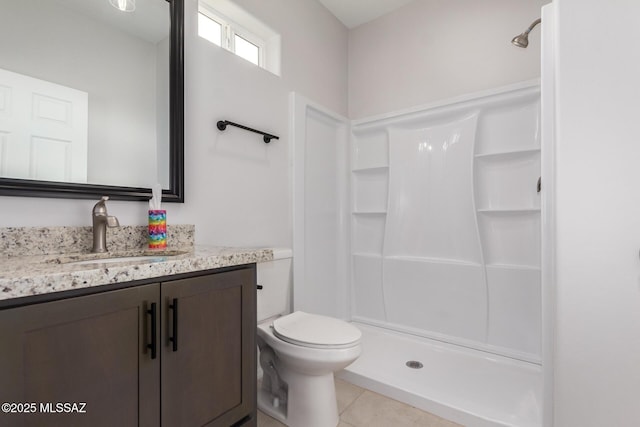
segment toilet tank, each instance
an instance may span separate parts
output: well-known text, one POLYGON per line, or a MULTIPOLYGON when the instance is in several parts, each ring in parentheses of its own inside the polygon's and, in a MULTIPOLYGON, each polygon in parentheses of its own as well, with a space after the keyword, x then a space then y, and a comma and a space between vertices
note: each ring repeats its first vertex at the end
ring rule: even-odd
POLYGON ((263 262, 257 263, 257 284, 263 288, 257 290, 257 319, 259 323, 264 320, 277 315, 286 314, 291 312, 292 289, 292 250, 289 248, 273 248, 274 257, 273 261, 263 262))

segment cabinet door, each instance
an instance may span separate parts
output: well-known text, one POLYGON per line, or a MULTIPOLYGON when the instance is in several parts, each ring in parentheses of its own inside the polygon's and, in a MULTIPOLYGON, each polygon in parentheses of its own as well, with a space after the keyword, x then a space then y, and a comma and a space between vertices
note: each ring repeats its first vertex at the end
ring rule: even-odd
POLYGON ((163 313, 168 313, 164 322, 161 385, 162 427, 229 426, 247 416, 255 417, 255 354, 255 330, 256 326, 255 311, 255 267, 170 282, 162 284, 163 313))
MULTIPOLYGON (((0 402, 36 403, 36 412, 23 415, 0 413, 0 426, 85 426, 89 427, 138 426, 159 426, 158 388, 159 384, 159 352, 153 360, 147 344, 151 342, 152 319, 147 312, 153 303, 159 303, 159 286, 155 284, 4 310, 0 312, 0 402), (79 403, 75 408, 85 413, 67 413, 64 405, 58 408, 57 403, 79 403)), ((160 328, 156 328, 156 343, 160 328)))

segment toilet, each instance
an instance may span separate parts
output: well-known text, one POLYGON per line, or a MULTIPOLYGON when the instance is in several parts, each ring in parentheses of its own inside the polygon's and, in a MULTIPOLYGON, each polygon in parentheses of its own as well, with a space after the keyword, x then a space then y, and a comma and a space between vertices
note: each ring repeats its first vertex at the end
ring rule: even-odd
POLYGON ((335 427, 339 421, 333 373, 344 368, 356 360, 361 352, 361 331, 349 323, 339 319, 302 311, 290 313, 291 277, 292 253, 290 249, 275 249, 274 260, 257 264, 258 283, 263 288, 258 290, 257 303, 258 314, 257 341, 260 352, 259 361, 263 373, 261 385, 258 390, 258 408, 289 427, 335 427))

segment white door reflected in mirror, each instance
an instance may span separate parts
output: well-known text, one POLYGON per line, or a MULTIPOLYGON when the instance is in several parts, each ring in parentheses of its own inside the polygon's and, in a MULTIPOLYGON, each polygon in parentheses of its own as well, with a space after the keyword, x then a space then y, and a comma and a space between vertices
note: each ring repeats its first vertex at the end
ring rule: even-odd
POLYGON ((5 70, 0 69, 0 176, 11 178, 87 183, 88 103, 88 94, 82 91, 5 70))

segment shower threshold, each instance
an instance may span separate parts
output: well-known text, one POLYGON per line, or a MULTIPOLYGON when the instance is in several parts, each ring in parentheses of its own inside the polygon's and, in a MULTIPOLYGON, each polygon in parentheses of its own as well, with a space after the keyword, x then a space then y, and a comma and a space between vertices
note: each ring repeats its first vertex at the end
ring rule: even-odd
POLYGON ((445 343, 404 334, 382 328, 354 322, 362 331, 363 353, 357 361, 336 375, 342 379, 458 423, 472 427, 540 427, 542 423, 542 370, 539 365, 445 343), (424 366, 420 369, 413 369, 407 366, 407 361, 416 361, 424 366))

